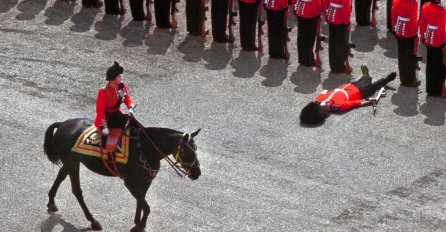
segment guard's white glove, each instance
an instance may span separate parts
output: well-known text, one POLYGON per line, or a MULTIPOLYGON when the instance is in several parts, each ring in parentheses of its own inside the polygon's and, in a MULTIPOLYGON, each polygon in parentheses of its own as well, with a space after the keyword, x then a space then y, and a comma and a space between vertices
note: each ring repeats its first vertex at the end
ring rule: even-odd
POLYGON ((104 136, 108 136, 109 132, 108 128, 106 127, 102 129, 102 133, 104 136))

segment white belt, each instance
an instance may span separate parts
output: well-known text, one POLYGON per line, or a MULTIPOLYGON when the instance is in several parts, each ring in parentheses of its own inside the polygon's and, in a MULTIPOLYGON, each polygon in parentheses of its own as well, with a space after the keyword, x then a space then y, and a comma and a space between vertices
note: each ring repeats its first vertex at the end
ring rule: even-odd
POLYGON ((312 0, 302 0, 302 2, 312 2, 312 0))
POLYGON ((427 25, 427 28, 432 30, 436 30, 439 28, 437 26, 429 25, 427 25))
POLYGON ((397 20, 402 21, 408 22, 411 20, 409 18, 405 18, 400 16, 398 16, 397 20))
POLYGON ((343 6, 344 5, 338 4, 337 4, 330 2, 330 6, 336 8, 342 8, 343 6))
POLYGON ((334 89, 333 91, 327 99, 320 103, 322 104, 320 105, 324 104, 333 98, 334 96, 337 92, 341 92, 344 93, 345 97, 346 96, 347 101, 349 101, 349 97, 348 93, 343 89, 350 85, 351 84, 349 84, 347 85, 342 89, 334 89))

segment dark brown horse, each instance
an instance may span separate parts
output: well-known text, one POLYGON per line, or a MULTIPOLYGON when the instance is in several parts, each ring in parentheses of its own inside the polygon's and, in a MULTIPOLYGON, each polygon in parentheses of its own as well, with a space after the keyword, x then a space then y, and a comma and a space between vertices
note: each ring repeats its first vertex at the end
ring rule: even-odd
MULTIPOLYGON (((134 221, 135 225, 130 231, 144 231, 150 210, 149 206, 145 199, 146 192, 155 177, 160 166, 160 160, 166 158, 172 163, 173 167, 177 172, 180 171, 191 179, 196 180, 201 174, 200 166, 196 153, 197 148, 193 139, 198 134, 199 130, 189 135, 172 129, 162 128, 143 128, 132 116, 130 125, 131 129, 130 136, 130 146, 129 156, 127 164, 117 164, 117 168, 123 179, 126 187, 135 198, 137 202, 137 206, 134 221), (179 165, 174 164, 166 155, 176 153, 175 158, 179 165)), ((93 230, 102 230, 100 223, 92 216, 85 203, 83 197, 79 179, 79 173, 80 163, 82 163, 89 169, 99 174, 107 176, 113 176, 105 167, 102 160, 95 157, 77 154, 71 151, 78 138, 84 130, 92 125, 92 121, 87 119, 71 119, 64 122, 57 122, 52 124, 45 132, 44 150, 51 162, 62 164, 56 179, 48 194, 49 196, 48 211, 53 212, 58 210, 54 200, 57 190, 63 180, 68 176, 70 177, 72 190, 93 230)))

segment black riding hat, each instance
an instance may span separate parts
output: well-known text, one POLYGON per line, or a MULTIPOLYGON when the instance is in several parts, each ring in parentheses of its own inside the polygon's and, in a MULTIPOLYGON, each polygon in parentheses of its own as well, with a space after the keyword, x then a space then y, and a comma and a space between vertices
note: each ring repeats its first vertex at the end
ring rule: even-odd
POLYGON ((115 61, 113 66, 109 67, 106 73, 106 80, 109 81, 113 81, 118 75, 122 74, 124 70, 122 66, 120 66, 118 62, 115 61))

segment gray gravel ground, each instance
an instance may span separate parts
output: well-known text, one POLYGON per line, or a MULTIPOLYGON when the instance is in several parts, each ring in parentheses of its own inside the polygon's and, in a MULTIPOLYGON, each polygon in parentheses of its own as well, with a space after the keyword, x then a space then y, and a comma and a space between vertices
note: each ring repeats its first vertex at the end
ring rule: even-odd
MULTIPOLYGON (((312 128, 300 127, 298 118, 301 108, 323 89, 329 89, 349 80, 348 76, 330 74, 327 62, 327 48, 322 53, 323 71, 297 66, 296 29, 292 33, 290 64, 268 58, 268 54, 241 52, 238 39, 234 45, 212 44, 212 38, 189 37, 185 31, 184 2, 180 6, 178 31, 160 30, 145 22, 133 22, 129 13, 124 17, 104 16, 103 10, 80 8, 80 2, 45 0, 0 0, 0 153, 2 189, 0 193, 0 231, 87 231, 90 226, 71 191, 68 178, 61 186, 56 199, 60 211, 54 214, 46 213, 47 193, 59 169, 47 160, 42 149, 44 131, 53 122, 76 117, 93 118, 96 93, 105 78, 105 70, 116 60, 125 67, 124 77, 138 106, 136 116, 144 125, 168 127, 189 132, 202 127, 197 140, 203 175, 196 181, 181 179, 164 163, 147 196, 151 209, 147 231, 446 231, 446 186, 445 99, 426 98, 424 80, 419 90, 399 86, 398 80, 390 84, 388 94, 379 104, 377 115, 373 116, 371 107, 364 107, 342 115, 331 115, 323 126, 312 128)), ((103 177, 81 167, 81 182, 87 205, 106 231, 128 231, 133 225, 135 202, 119 179, 103 177)), ((397 70, 396 40, 385 29, 385 1, 380 1, 378 29, 352 26, 351 40, 357 44, 352 61, 354 76, 358 76, 360 64, 367 64, 375 80, 397 70)), ((424 47, 420 46, 421 54, 425 55, 424 47)))

